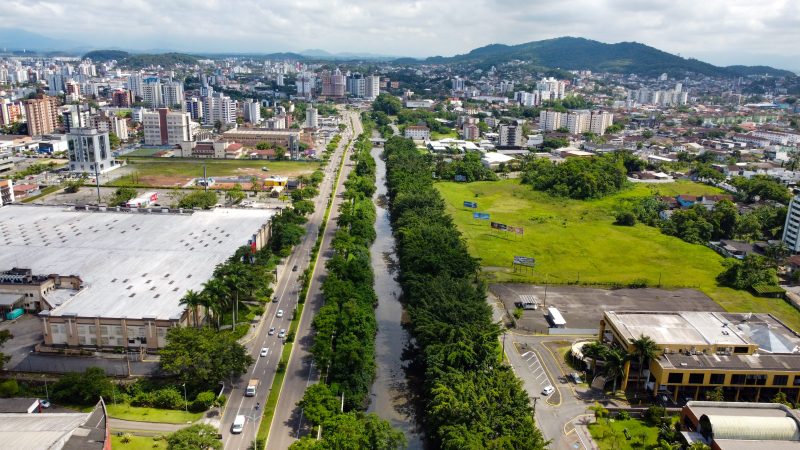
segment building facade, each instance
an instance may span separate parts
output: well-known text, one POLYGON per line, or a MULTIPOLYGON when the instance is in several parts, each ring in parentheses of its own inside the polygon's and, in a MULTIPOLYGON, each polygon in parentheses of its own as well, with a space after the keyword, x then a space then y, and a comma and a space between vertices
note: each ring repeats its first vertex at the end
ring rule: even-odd
POLYGON ((188 113, 171 111, 167 108, 161 108, 152 112, 145 112, 143 115, 143 125, 145 145, 177 145, 184 141, 192 140, 193 136, 193 131, 195 123, 191 121, 191 115, 188 113))
POLYGON ((95 129, 85 128, 73 128, 67 136, 68 140, 68 154, 70 171, 74 173, 84 173, 88 174, 101 173, 111 170, 115 167, 115 162, 111 154, 111 150, 109 136, 107 132, 101 133, 95 129))
POLYGON ((24 104, 28 127, 28 135, 33 136, 39 136, 54 132, 58 125, 57 115, 58 113, 57 106, 57 101, 55 97, 45 96, 41 98, 26 100, 24 104))
POLYGON ((426 126, 411 125, 406 127, 404 133, 404 137, 409 138, 415 140, 430 140, 430 129, 426 126))
POLYGON ((517 125, 501 125, 499 131, 499 138, 498 147, 522 147, 524 142, 525 142, 522 127, 517 125))
POLYGON ((787 246, 792 253, 800 253, 800 196, 795 196, 791 201, 788 210, 783 233, 782 238, 783 243, 787 246))

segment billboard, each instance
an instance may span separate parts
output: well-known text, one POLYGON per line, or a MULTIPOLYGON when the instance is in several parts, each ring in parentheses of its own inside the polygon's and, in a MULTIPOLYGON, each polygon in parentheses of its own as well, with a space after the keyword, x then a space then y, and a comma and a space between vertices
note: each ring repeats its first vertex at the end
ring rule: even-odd
POLYGON ((520 235, 524 234, 524 231, 523 227, 515 227, 511 226, 507 228, 509 232, 513 232, 520 235))
POLYGON ((474 212, 473 215, 473 219, 484 220, 489 220, 490 218, 490 214, 486 213, 474 212))
POLYGON ((462 175, 455 175, 454 180, 457 182, 466 182, 467 180, 466 176, 462 175))
POLYGON ((531 257, 519 256, 514 256, 513 259, 513 264, 530 267, 534 267, 535 265, 535 259, 531 257))
POLYGON ((495 222, 491 222, 490 224, 491 228, 500 230, 505 231, 507 231, 508 230, 508 226, 505 224, 495 222))
POLYGON ((464 208, 465 207, 476 209, 478 206, 476 202, 468 201, 464 201, 463 204, 464 208))

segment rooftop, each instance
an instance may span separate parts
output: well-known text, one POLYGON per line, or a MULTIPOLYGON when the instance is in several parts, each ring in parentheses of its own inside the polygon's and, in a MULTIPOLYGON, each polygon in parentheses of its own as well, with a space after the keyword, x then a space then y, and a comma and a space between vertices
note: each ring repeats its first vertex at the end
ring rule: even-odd
POLYGON ((25 267, 40 274, 78 275, 83 281, 85 287, 48 313, 54 316, 71 315, 95 317, 179 319, 184 308, 178 304, 187 289, 200 290, 202 283, 210 278, 216 264, 224 262, 274 215, 274 211, 259 209, 217 209, 186 214, 103 212, 77 211, 69 207, 10 205, 0 208, 0 268, 25 267))

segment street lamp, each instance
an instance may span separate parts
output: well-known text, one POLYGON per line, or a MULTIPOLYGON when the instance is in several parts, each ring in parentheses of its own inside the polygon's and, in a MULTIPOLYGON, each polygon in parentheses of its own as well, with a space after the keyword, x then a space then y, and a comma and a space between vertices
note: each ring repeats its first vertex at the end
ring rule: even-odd
POLYGON ((186 390, 186 383, 184 383, 182 384, 184 392, 185 408, 185 410, 188 414, 188 402, 186 390))

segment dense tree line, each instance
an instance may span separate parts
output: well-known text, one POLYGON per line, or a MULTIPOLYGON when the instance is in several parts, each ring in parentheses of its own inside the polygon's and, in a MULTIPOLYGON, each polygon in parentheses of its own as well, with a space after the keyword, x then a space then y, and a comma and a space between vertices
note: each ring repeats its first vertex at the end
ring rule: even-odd
POLYGON ((480 153, 471 151, 465 153, 461 159, 448 159, 442 158, 437 161, 435 165, 435 173, 438 178, 444 180, 455 180, 457 175, 464 177, 464 181, 470 182, 477 181, 497 180, 498 178, 494 171, 485 167, 482 163, 480 153))
POLYGON ((772 200, 784 204, 788 204, 791 199, 791 194, 784 184, 773 178, 765 175, 757 175, 750 178, 740 177, 735 177, 731 179, 731 183, 737 190, 737 200, 748 202, 753 202, 757 199, 764 200, 772 200))
POLYGON ((373 274, 370 262, 370 247, 376 236, 374 228, 375 212, 372 196, 375 190, 375 163, 370 154, 371 123, 366 122, 365 130, 355 143, 353 159, 357 162, 345 185, 344 198, 337 223, 338 229, 331 244, 334 254, 327 263, 328 275, 321 288, 326 301, 313 320, 315 335, 311 352, 317 365, 327 371, 326 381, 309 387, 298 406, 302 408, 305 416, 313 425, 322 427, 321 439, 305 438, 293 444, 292 449, 357 449, 390 450, 403 448, 406 442, 402 432, 392 429, 391 425, 374 414, 364 414, 361 410, 367 406, 369 390, 375 375, 375 348, 374 341, 377 328, 374 311, 377 300, 373 285, 373 274))
POLYGON ((491 321, 491 311, 485 300, 485 287, 477 281, 478 262, 468 254, 465 244, 451 219, 444 211, 444 202, 433 186, 430 162, 417 151, 412 141, 392 136, 385 145, 390 206, 400 265, 400 280, 414 338, 414 365, 424 373, 424 423, 434 447, 446 449, 482 449, 486 448, 541 449, 546 445, 534 422, 527 394, 509 367, 503 364, 498 339, 501 329, 491 321))
POLYGON ((599 198, 617 192, 627 185, 626 170, 623 155, 609 154, 588 158, 569 158, 561 164, 556 164, 540 157, 529 164, 522 178, 523 183, 531 184, 534 189, 548 192, 554 195, 579 199, 599 198))

